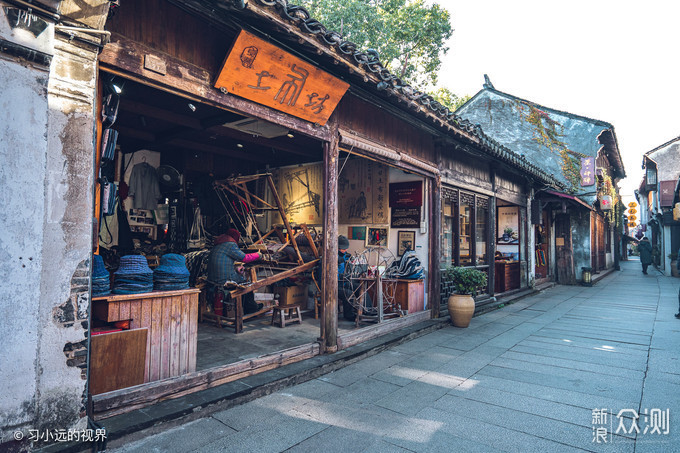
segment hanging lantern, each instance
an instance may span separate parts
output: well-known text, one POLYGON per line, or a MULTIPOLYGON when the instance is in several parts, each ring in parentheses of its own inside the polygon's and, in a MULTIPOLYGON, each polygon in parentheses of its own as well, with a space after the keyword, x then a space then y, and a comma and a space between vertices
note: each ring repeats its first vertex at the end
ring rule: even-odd
POLYGON ((612 208, 612 199, 611 195, 604 195, 601 197, 600 204, 600 208, 603 210, 611 210, 612 208))

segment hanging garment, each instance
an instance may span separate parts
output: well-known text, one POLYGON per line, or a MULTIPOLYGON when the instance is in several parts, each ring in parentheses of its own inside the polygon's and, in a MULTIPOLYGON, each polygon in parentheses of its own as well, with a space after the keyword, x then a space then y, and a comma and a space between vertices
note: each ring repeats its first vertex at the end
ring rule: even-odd
POLYGON ((155 168, 146 162, 142 162, 135 165, 132 170, 129 183, 128 196, 134 198, 132 208, 137 209, 155 210, 157 206, 158 200, 161 196, 158 179, 155 168))
POLYGON ((101 159, 102 165, 106 163, 114 160, 115 149, 118 137, 118 131, 111 129, 105 129, 102 134, 101 159))
POLYGON ((206 244, 206 235, 203 223, 200 206, 197 206, 194 211, 194 218, 192 226, 187 243, 187 249, 190 250, 203 249, 206 244))

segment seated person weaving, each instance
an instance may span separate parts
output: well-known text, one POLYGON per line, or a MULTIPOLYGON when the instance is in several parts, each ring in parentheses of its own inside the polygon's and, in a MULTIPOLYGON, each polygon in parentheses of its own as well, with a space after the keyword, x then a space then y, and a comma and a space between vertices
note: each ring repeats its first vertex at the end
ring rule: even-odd
MULTIPOLYGON (((235 263, 238 262, 247 263, 259 260, 261 257, 260 252, 247 254, 240 250, 238 243, 241 234, 234 228, 227 230, 226 234, 219 236, 215 239, 215 245, 210 252, 208 259, 208 281, 213 287, 213 306, 216 314, 221 316, 222 304, 229 299, 228 292, 223 291, 225 282, 233 282, 239 284, 247 281, 244 275, 236 268, 235 263)), ((253 313, 261 309, 263 305, 255 303, 253 293, 248 293, 243 296, 243 304, 244 314, 253 313)))

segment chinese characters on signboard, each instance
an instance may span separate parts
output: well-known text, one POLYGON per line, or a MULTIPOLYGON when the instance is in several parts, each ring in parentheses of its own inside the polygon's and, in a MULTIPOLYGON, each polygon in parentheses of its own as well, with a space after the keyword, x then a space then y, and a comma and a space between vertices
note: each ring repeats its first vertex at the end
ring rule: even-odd
POLYGON ((422 181, 414 181, 412 182, 391 183, 389 186, 389 205, 391 208, 391 227, 396 228, 419 228, 421 217, 422 195, 422 181))
POLYGON ((388 219, 387 212, 388 205, 387 174, 387 167, 375 162, 357 159, 347 161, 338 178, 338 198, 339 224, 386 224, 388 219))
POLYGON ((592 157, 581 158, 581 168, 580 172, 581 180, 581 186, 585 187, 590 186, 595 184, 595 159, 592 157))
POLYGON ((245 31, 241 31, 225 61, 216 82, 215 87, 264 105, 284 112, 308 121, 324 125, 348 88, 348 84, 337 78, 245 31))

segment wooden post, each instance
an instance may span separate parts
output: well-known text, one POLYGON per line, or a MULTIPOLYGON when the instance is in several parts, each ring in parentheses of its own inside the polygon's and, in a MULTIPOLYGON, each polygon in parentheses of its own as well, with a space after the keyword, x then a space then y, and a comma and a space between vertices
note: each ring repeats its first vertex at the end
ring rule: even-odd
POLYGON ((429 240, 430 246, 429 281, 428 288, 429 294, 428 299, 432 318, 438 318, 440 314, 441 294, 441 276, 440 267, 441 245, 441 215, 442 209, 441 186, 441 177, 438 175, 430 180, 430 190, 429 197, 430 201, 429 220, 429 240))
POLYGON ((337 193, 339 146, 338 124, 337 115, 332 115, 330 123, 333 132, 330 141, 324 143, 324 188, 323 198, 325 206, 323 213, 323 226, 324 230, 322 278, 323 300, 323 318, 322 323, 323 328, 321 334, 324 341, 323 350, 330 353, 337 351, 338 287, 338 206, 337 193))
MULTIPOLYGON (((496 197, 492 195, 489 200, 487 227, 487 245, 489 266, 488 275, 488 294, 493 296, 495 292, 495 261, 496 241, 497 235, 496 228, 497 226, 496 197)), ((495 194, 497 190, 496 179, 496 170, 494 165, 489 165, 489 171, 490 179, 493 193, 495 194)))

